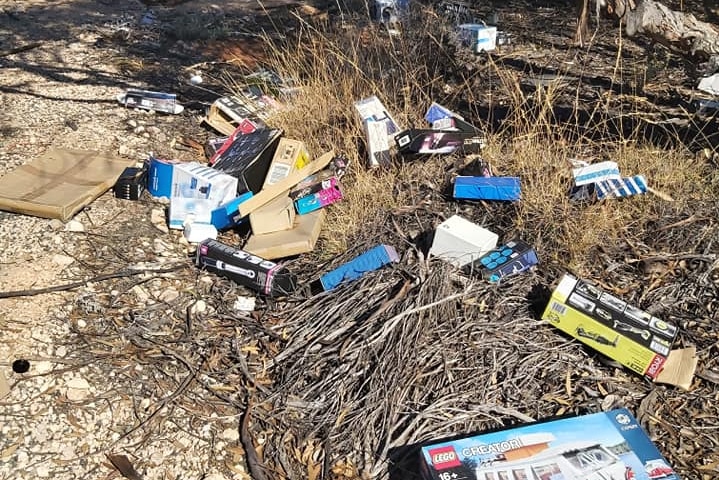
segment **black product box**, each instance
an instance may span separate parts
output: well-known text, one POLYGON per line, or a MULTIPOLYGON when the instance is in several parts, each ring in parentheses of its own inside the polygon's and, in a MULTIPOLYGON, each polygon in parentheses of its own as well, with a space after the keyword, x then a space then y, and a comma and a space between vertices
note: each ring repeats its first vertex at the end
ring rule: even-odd
POLYGON ((470 264, 464 267, 465 272, 478 274, 490 282, 497 283, 504 277, 516 274, 527 270, 538 263, 537 255, 533 247, 521 240, 513 240, 503 245, 497 247, 474 261, 470 264))
POLYGON ((211 271, 230 279, 239 284, 252 289, 263 295, 272 296, 282 296, 292 293, 296 288, 297 282, 296 277, 281 265, 212 239, 206 239, 198 245, 196 257, 196 266, 211 271))
POLYGON ((147 184, 147 169, 143 167, 128 167, 121 174, 113 188, 115 197, 128 200, 139 200, 147 184))
POLYGON ((262 188, 274 154, 283 132, 278 129, 260 129, 251 133, 237 136, 229 147, 220 153, 212 166, 221 171, 238 178, 238 194, 250 191, 257 194, 262 188))
POLYGON ((471 154, 478 154, 484 145, 484 139, 475 132, 456 130, 410 129, 397 134, 395 139, 399 152, 404 155, 421 154, 448 154, 457 153, 466 155, 471 154))

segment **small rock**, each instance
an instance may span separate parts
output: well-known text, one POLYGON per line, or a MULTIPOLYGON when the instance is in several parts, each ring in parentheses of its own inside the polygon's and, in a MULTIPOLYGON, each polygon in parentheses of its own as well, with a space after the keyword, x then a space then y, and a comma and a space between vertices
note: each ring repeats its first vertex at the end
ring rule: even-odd
POLYGON ((65 231, 74 232, 83 232, 86 230, 85 229, 84 225, 80 222, 76 220, 70 220, 65 226, 65 231))
POLYGON ((161 129, 159 127, 155 126, 150 126, 146 129, 148 133, 154 136, 159 135, 157 134, 161 133, 161 129))
POLYGON ((58 346, 55 351, 55 355, 62 358, 63 357, 65 357, 67 353, 67 349, 65 346, 61 345, 62 346, 58 346))
POLYGON ((129 147, 128 146, 123 144, 124 145, 120 145, 118 149, 118 154, 122 156, 127 156, 129 155, 131 151, 129 147))
POLYGON ((130 291, 136 296, 138 300, 145 303, 149 300, 150 296, 146 289, 139 285, 134 285, 136 286, 132 287, 130 291))
POLYGON ((255 310, 256 298, 254 297, 239 296, 235 301, 233 306, 235 310, 247 312, 251 312, 255 310))
POLYGON ((39 362, 34 362, 34 367, 33 369, 35 374, 44 374, 49 372, 52 371, 52 364, 48 361, 37 361, 39 362))
POLYGON ((35 475, 40 478, 48 478, 50 473, 48 465, 42 464, 41 464, 35 467, 35 475))
POLYGON ((165 233, 169 233, 169 229, 166 223, 165 213, 163 209, 153 209, 151 212, 151 223, 157 228, 161 231, 165 233))
POLYGON ((133 131, 135 134, 139 134, 145 132, 145 127, 141 125, 139 125, 133 129, 133 131))
POLYGON ((129 119, 127 123, 130 128, 134 129, 138 127, 138 122, 134 119, 129 119))
POLYGON ((82 319, 78 319, 76 323, 77 327, 83 329, 81 328, 85 328, 87 326, 87 322, 86 321, 82 319))
POLYGON ((61 220, 57 219, 52 219, 49 223, 49 225, 50 229, 54 231, 58 231, 64 228, 65 225, 61 220))
POLYGON ((194 313, 202 313, 206 311, 207 310, 207 306, 206 302, 202 300, 198 300, 191 308, 191 312, 194 313))
POLYGON ((52 258, 52 262, 60 266, 64 267, 70 265, 74 263, 75 259, 69 256, 61 254, 55 254, 52 258))
POLYGON ((75 377, 66 383, 67 389, 66 395, 69 401, 79 401, 84 399, 88 396, 90 388, 89 384, 86 380, 81 377, 75 377))
POLYGON ((169 303, 177 299, 180 295, 178 291, 173 288, 169 288, 165 290, 158 297, 160 301, 167 303, 169 303))
POLYGON ((228 441, 235 441, 239 440, 239 432, 238 428, 226 428, 221 434, 221 438, 222 438, 228 441))

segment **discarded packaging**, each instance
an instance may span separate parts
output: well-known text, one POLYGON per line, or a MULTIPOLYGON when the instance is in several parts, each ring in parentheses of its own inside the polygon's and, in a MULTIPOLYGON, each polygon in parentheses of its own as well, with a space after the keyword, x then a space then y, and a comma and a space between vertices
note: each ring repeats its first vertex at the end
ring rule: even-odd
POLYGON ((239 135, 229 140, 221 149, 212 164, 213 168, 238 178, 238 193, 250 191, 256 194, 262 189, 272 159, 283 131, 275 129, 261 129, 246 135, 239 135))
POLYGON ((137 108, 162 112, 173 114, 180 114, 184 109, 183 105, 177 104, 176 95, 168 93, 144 90, 130 89, 123 94, 117 96, 118 101, 123 105, 127 107, 137 108))
POLYGON ((375 121, 371 119, 367 119, 363 123, 367 143, 368 163, 368 168, 387 167, 391 164, 390 145, 388 138, 386 121, 375 121))
POLYGON ((465 200, 499 200, 511 202, 517 201, 520 199, 522 191, 519 181, 519 177, 457 177, 454 181, 454 198, 465 200))
POLYGON ((556 288, 542 317, 554 326, 576 338, 587 345, 627 367, 631 370, 653 380, 688 388, 696 366, 696 360, 689 357, 681 359, 682 368, 674 372, 674 378, 657 378, 671 355, 682 357, 688 353, 670 349, 678 331, 677 327, 625 302, 587 282, 565 274, 556 288))
POLYGON ((224 137, 212 138, 207 140, 204 146, 204 152, 206 157, 208 161, 215 157, 217 153, 227 141, 229 138, 229 136, 224 137))
POLYGON ((218 207, 237 198, 237 191, 238 179, 234 177, 195 162, 173 165, 172 190, 170 199, 169 218, 169 228, 182 229, 186 219, 192 215, 195 222, 211 223, 212 212, 218 207))
POLYGON ((598 199, 602 200, 606 198, 618 198, 631 196, 646 193, 648 190, 646 179, 640 175, 618 179, 607 180, 596 182, 595 187, 598 199))
POLYGON ((339 183, 339 178, 336 173, 329 169, 326 169, 308 177, 299 183, 290 191, 289 195, 292 200, 296 200, 318 192, 339 183))
POLYGON ((238 209, 239 204, 247 200, 253 196, 252 192, 245 192, 234 199, 228 202, 222 204, 211 212, 211 218, 210 222, 218 231, 232 227, 241 223, 243 219, 239 215, 238 209))
POLYGON ((303 167, 308 164, 310 160, 310 156, 303 142, 286 138, 281 138, 277 146, 264 182, 263 189, 286 178, 290 173, 303 167))
POLYGON ((67 221, 83 208, 112 187, 124 170, 136 162, 97 152, 66 149, 50 149, 38 158, 0 177, 0 210, 47 218, 54 218, 67 221))
POLYGON ((127 167, 122 173, 113 187, 115 197, 128 200, 139 200, 147 184, 147 169, 143 167, 127 167))
POLYGON ((320 278, 320 282, 325 291, 334 289, 342 283, 352 281, 358 279, 366 273, 376 270, 388 264, 399 261, 399 256, 393 246, 386 245, 378 245, 339 267, 327 273, 323 274, 320 278))
POLYGON ((488 52, 495 50, 496 46, 497 28, 493 26, 487 26, 483 24, 464 24, 457 26, 461 44, 470 48, 473 52, 478 53, 483 51, 488 52))
POLYGON ((486 280, 492 283, 497 283, 503 278, 523 272, 529 269, 538 263, 537 254, 529 244, 520 240, 513 240, 491 250, 474 261, 464 267, 464 271, 470 274, 480 275, 486 280))
POLYGON ((576 186, 581 186, 586 184, 595 183, 600 181, 617 179, 621 178, 617 162, 605 161, 576 168, 573 168, 573 174, 576 186))
POLYGON ((297 283, 296 277, 281 265, 212 239, 209 239, 201 242, 197 249, 196 260, 196 265, 201 268, 209 270, 265 295, 272 296, 280 296, 292 293, 296 288, 297 283))
POLYGON ((160 159, 150 156, 148 163, 148 178, 147 187, 150 194, 154 197, 161 197, 170 198, 172 191, 173 169, 175 165, 182 163, 176 160, 170 160, 160 159))
POLYGON ((324 210, 319 210, 306 215, 297 215, 292 229, 259 235, 251 235, 243 248, 246 251, 270 260, 288 257, 309 252, 313 250, 319 237, 326 215, 324 210))
POLYGON ((432 245, 428 255, 439 257, 457 267, 462 267, 476 260, 496 247, 498 240, 498 235, 459 216, 455 215, 442 222, 436 229, 432 245))
POLYGON ((377 96, 372 96, 356 102, 354 103, 355 107, 363 123, 368 120, 376 122, 384 122, 386 125, 386 133, 389 141, 392 141, 395 136, 400 130, 399 126, 382 103, 377 96))
POLYGON ((439 121, 447 119, 456 118, 463 120, 465 119, 456 113, 441 105, 433 101, 425 114, 424 118, 428 123, 428 124, 432 125, 439 121))
POLYGON ((334 176, 323 182, 320 190, 298 199, 294 201, 295 207, 298 214, 303 215, 322 208, 342 200, 343 194, 340 183, 334 176))
POLYGON ((207 239, 217 239, 218 232, 214 225, 209 223, 191 222, 186 222, 183 228, 183 234, 187 241, 191 243, 199 243, 207 239))
POLYGON ((542 480, 659 479, 680 480, 633 415, 625 408, 603 412, 526 424, 490 433, 483 433, 425 444, 420 448, 422 474, 426 480, 442 480, 463 479, 475 480, 532 479, 542 480))
POLYGON ((250 225, 254 234, 259 235, 290 229, 293 227, 296 214, 292 201, 287 195, 281 195, 249 214, 250 225))
POLYGON ((715 74, 708 77, 703 77, 700 81, 697 88, 702 91, 709 93, 713 95, 719 95, 719 74, 715 74))
POLYGON ((484 145, 484 139, 473 132, 468 132, 457 130, 410 129, 399 133, 396 137, 395 140, 400 152, 404 155, 409 154, 449 154, 457 152, 466 155, 479 153, 484 145))
POLYGON ((251 133, 263 125, 257 116, 257 109, 252 106, 250 102, 237 96, 227 96, 217 99, 209 108, 204 121, 213 128, 224 135, 230 135, 238 129, 244 133, 251 133))
POLYGON ((371 16, 373 20, 381 23, 392 24, 396 23, 404 14, 405 16, 409 9, 409 0, 375 0, 371 7, 371 16))
POLYGON ((251 198, 239 205, 239 209, 240 217, 244 217, 295 186, 304 179, 323 169, 329 165, 334 157, 334 151, 331 150, 318 158, 312 161, 304 167, 291 173, 284 179, 260 191, 251 198))

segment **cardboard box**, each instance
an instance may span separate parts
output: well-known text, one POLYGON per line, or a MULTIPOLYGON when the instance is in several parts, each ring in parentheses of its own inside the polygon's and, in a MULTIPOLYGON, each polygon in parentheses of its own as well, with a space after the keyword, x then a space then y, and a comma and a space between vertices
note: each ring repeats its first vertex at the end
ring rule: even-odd
POLYGON ((174 166, 182 162, 175 160, 160 159, 151 156, 148 161, 148 175, 147 188, 150 194, 154 197, 159 197, 170 198, 172 191, 173 170, 174 166))
POLYGON ((401 154, 405 155, 410 154, 451 154, 456 152, 467 155, 472 154, 479 153, 484 145, 484 139, 476 133, 458 130, 409 129, 398 134, 395 139, 396 143, 401 154))
POLYGON ((112 187, 126 167, 130 166, 136 162, 97 152, 67 149, 50 149, 40 157, 0 177, 0 210, 47 218, 54 218, 67 221, 83 208, 112 187))
POLYGON ((248 252, 270 260, 288 257, 309 252, 314 249, 324 223, 326 215, 324 210, 319 210, 309 214, 296 216, 292 229, 259 235, 251 235, 243 248, 248 252))
POLYGON ((331 150, 308 164, 304 167, 289 174, 288 177, 268 187, 257 193, 251 198, 239 205, 239 209, 240 217, 244 217, 272 200, 288 191, 304 179, 317 172, 325 168, 334 159, 334 151, 331 150))
POLYGON ((479 200, 510 201, 519 201, 521 196, 521 189, 519 177, 485 177, 459 176, 455 178, 453 190, 454 199, 479 200))
POLYGON ((263 126, 256 114, 257 109, 253 106, 251 102, 238 96, 226 96, 218 99, 209 107, 204 121, 213 128, 224 135, 231 135, 238 127, 242 127, 242 131, 246 133, 250 133, 263 126))
POLYGON ((617 162, 606 161, 590 165, 573 168, 573 174, 576 186, 580 186, 605 180, 620 179, 621 177, 617 162))
POLYGON ((211 212, 211 219, 210 223, 215 226, 216 230, 221 230, 232 227, 241 223, 243 219, 239 215, 238 208, 239 204, 245 201, 253 196, 252 192, 245 192, 236 198, 228 202, 222 204, 211 212))
POLYGON ((139 200, 147 184, 147 169, 143 167, 127 167, 122 173, 113 187, 115 197, 128 200, 139 200))
POLYGON ((513 240, 503 245, 497 247, 463 268, 466 273, 480 275, 485 279, 493 283, 499 282, 504 277, 517 274, 527 270, 538 263, 537 255, 534 249, 528 244, 520 240, 513 240))
POLYGON ((377 96, 372 96, 358 101, 354 104, 357 111, 363 124, 367 121, 379 122, 383 122, 385 125, 388 142, 392 142, 396 134, 400 131, 400 127, 382 103, 377 96))
POLYGON ((295 217, 295 211, 292 200, 288 196, 284 195, 276 198, 249 214, 249 219, 253 234, 260 235, 289 229, 293 228, 295 217))
POLYGON ((440 224, 436 229, 432 246, 429 252, 429 256, 435 256, 449 262, 456 267, 462 267, 476 260, 496 247, 498 239, 498 235, 471 222, 459 216, 455 215, 440 224))
POLYGON ((375 121, 367 118, 363 123, 366 138, 368 158, 368 168, 387 167, 391 165, 390 145, 387 133, 387 121, 375 121))
POLYGON ((182 229, 185 222, 191 215, 194 222, 211 223, 212 213, 217 207, 233 200, 237 197, 237 190, 238 180, 234 177, 195 162, 174 165, 173 170, 172 191, 170 200, 169 217, 169 228, 182 229))
POLYGON ((679 480, 676 474, 631 413, 626 408, 611 411, 526 424, 494 432, 469 435, 449 440, 427 443, 420 447, 420 466, 425 480, 442 480, 463 479, 467 480, 554 479, 594 480, 609 479, 617 480, 657 478, 679 480))
POLYGON ((293 201, 311 195, 327 188, 339 182, 339 179, 336 173, 331 170, 327 169, 306 178, 299 183, 290 191, 289 196, 293 201))
POLYGON ((281 265, 262 258, 247 252, 211 239, 201 242, 198 246, 196 257, 196 266, 216 273, 254 290, 263 295, 274 296, 288 295, 296 289, 297 283, 296 277, 281 265))
POLYGON ((323 183, 324 188, 314 193, 298 199, 294 201, 295 208, 298 214, 303 215, 325 207, 342 200, 343 195, 340 183, 334 176, 323 183))
MULTIPOLYGON (((657 380, 659 375, 672 352, 671 348, 678 331, 676 326, 639 309, 583 280, 565 274, 554 291, 542 317, 554 326, 608 357, 613 359, 631 370, 652 380, 657 380)), ((678 373, 676 378, 663 378, 658 381, 682 386, 690 383, 696 365, 685 364, 689 369, 678 373)))
POLYGON ((281 180, 285 179, 290 173, 307 165, 310 161, 310 157, 303 142, 285 138, 281 138, 278 144, 268 170, 263 186, 265 188, 276 183, 281 180))
POLYGON ((218 155, 213 164, 213 168, 238 178, 238 194, 250 191, 256 194, 262 190, 269 167, 282 134, 282 130, 270 129, 261 129, 249 134, 236 136, 218 155))
POLYGON ((483 24, 463 24, 458 26, 458 32, 462 45, 469 47, 473 51, 477 53, 484 51, 489 52, 496 49, 496 44, 497 28, 493 26, 487 26, 483 24))

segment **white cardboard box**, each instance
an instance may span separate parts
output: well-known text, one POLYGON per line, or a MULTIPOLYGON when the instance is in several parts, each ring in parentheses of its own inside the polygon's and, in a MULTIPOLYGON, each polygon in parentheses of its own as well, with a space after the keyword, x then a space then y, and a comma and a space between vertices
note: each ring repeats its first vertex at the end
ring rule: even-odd
POLYGON ((436 229, 432 246, 429 252, 429 256, 435 256, 451 263, 457 267, 461 267, 475 260, 496 247, 498 240, 498 235, 459 216, 455 215, 440 224, 436 229))
POLYGON ((211 222, 211 212, 220 205, 228 202, 237 197, 238 179, 213 168, 206 167, 196 162, 177 164, 173 166, 171 194, 169 212, 169 227, 176 229, 183 229, 185 221, 189 215, 193 215, 193 221, 207 223, 211 222))
POLYGON ((497 28, 493 26, 488 26, 481 24, 463 24, 458 26, 460 38, 463 44, 471 48, 474 52, 478 53, 482 51, 490 52, 496 49, 496 44, 497 28))

